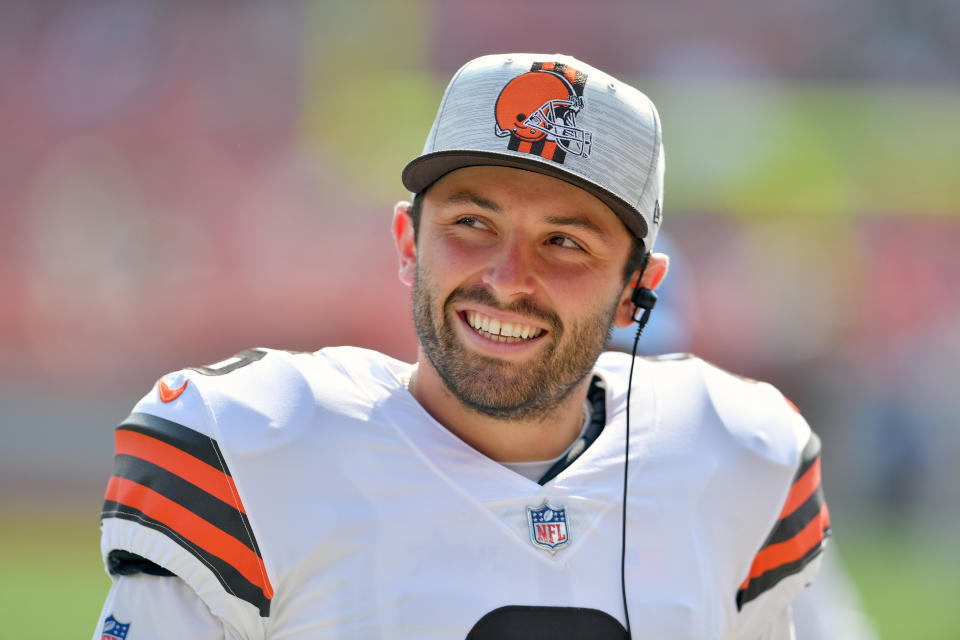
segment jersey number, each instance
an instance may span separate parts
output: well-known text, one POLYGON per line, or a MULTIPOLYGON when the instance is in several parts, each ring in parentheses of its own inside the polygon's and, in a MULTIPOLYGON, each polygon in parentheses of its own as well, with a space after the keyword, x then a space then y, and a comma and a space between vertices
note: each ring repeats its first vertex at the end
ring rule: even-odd
POLYGON ((605 612, 590 608, 531 606, 505 606, 494 610, 484 615, 469 632, 466 640, 530 640, 534 638, 549 638, 553 640, 571 640, 583 638, 602 640, 622 640, 627 638, 626 630, 620 622, 605 612))
POLYGON ((247 350, 220 362, 210 365, 190 368, 200 373, 209 376, 218 376, 226 374, 248 365, 263 358, 268 352, 258 349, 247 350))

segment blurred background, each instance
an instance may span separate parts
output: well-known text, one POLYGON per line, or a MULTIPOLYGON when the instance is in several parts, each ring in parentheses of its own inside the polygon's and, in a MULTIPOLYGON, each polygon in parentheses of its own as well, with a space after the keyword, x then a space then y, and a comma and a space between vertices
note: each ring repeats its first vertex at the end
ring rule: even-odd
POLYGON ((366 346, 412 361, 416 352, 407 289, 398 282, 389 225, 392 203, 406 197, 398 176, 403 165, 419 152, 448 78, 466 59, 492 52, 537 51, 570 53, 641 88, 661 110, 667 154, 664 241, 673 263, 643 351, 691 351, 737 373, 772 381, 797 404, 824 441, 824 475, 835 530, 833 549, 851 609, 882 638, 960 638, 960 261, 960 5, 953 0, 826 0, 747 2, 592 0, 341 2, 5 2, 0 5, 0 310, 0 593, 0 637, 90 637, 109 584, 98 555, 98 513, 112 458, 112 429, 165 371, 213 362, 255 345, 307 351, 339 343, 366 346))

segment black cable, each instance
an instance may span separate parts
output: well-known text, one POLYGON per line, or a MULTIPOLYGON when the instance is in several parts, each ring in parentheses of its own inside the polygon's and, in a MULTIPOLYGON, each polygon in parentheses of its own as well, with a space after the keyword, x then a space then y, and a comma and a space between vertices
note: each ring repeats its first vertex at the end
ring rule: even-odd
POLYGON ((634 340, 628 382, 626 417, 626 425, 623 485, 622 506, 621 564, 621 587, 627 636, 628 640, 632 637, 626 593, 625 574, 626 534, 627 504, 628 469, 629 457, 630 422, 630 402, 634 365, 639 338, 643 328, 639 324, 634 340))
POLYGON ((650 254, 647 253, 634 291, 631 298, 635 306, 632 318, 638 324, 631 353, 631 360, 628 378, 625 437, 624 442, 624 467, 622 505, 621 560, 621 587, 624 615, 626 626, 627 639, 632 638, 626 591, 625 569, 628 480, 630 429, 630 405, 634 367, 638 345, 641 334, 649 319, 650 314, 657 301, 657 297, 653 290, 640 287, 640 279, 646 268, 650 254), (642 308, 642 313, 638 319, 637 315, 642 308))

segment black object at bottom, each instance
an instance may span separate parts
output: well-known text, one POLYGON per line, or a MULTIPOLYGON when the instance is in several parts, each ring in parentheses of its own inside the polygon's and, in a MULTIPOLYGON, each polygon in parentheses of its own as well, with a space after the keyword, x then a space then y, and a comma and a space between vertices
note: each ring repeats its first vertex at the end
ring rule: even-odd
POLYGON ((532 606, 515 605, 498 608, 484 615, 467 635, 467 640, 572 640, 576 639, 621 640, 628 638, 626 630, 617 620, 605 612, 589 608, 532 606))

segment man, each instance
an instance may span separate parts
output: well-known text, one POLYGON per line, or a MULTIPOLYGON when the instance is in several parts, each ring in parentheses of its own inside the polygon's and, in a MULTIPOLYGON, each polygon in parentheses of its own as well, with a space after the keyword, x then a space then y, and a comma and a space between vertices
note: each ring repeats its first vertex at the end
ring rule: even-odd
POLYGON ((813 577, 829 524, 819 482, 818 440, 788 401, 771 386, 734 377, 693 357, 634 360, 626 354, 601 354, 611 326, 628 327, 667 272, 667 257, 651 251, 660 224, 664 159, 658 114, 644 94, 581 62, 562 55, 514 55, 482 57, 465 65, 449 84, 424 151, 402 174, 415 201, 396 205, 393 224, 402 281, 411 286, 419 349, 414 366, 373 352, 343 346, 310 354, 254 349, 220 363, 165 375, 116 431, 116 469, 105 494, 102 549, 114 583, 103 610, 99 637, 304 638, 790 638, 789 600, 813 577))

